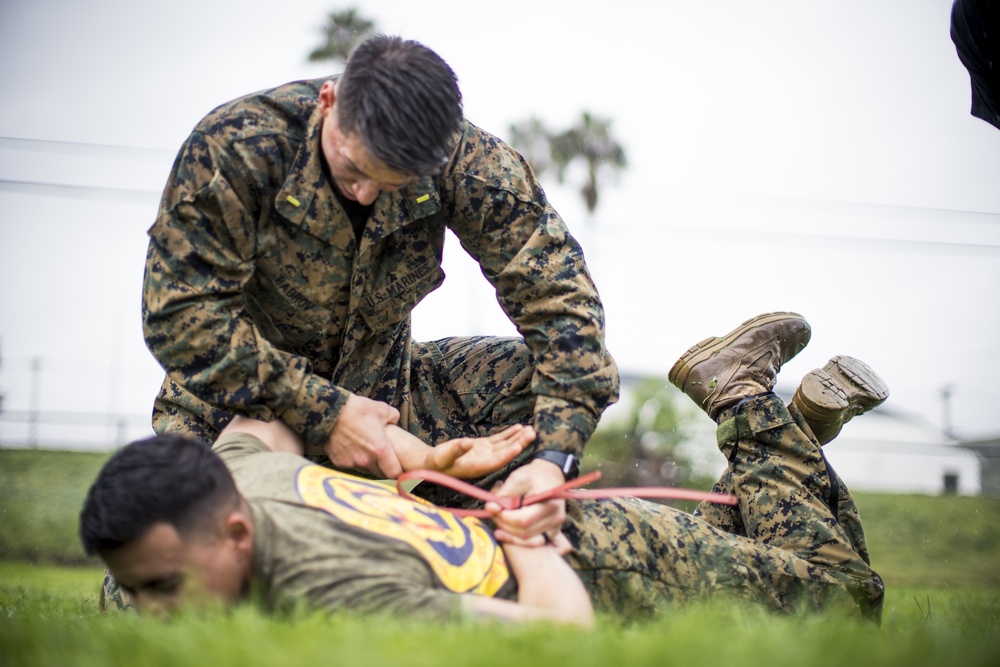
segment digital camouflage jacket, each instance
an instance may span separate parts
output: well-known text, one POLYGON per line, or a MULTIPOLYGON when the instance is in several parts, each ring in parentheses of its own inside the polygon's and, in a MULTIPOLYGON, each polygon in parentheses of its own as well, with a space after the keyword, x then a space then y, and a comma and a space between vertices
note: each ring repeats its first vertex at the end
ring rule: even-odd
POLYGON ((165 386, 179 387, 220 411, 268 420, 279 417, 316 447, 324 443, 350 391, 400 406, 409 373, 412 308, 444 280, 441 261, 446 229, 450 228, 496 290, 499 304, 514 323, 536 361, 531 385, 540 448, 580 452, 604 408, 618 396, 617 368, 605 348, 603 308, 579 246, 547 199, 526 162, 502 141, 466 122, 456 149, 439 176, 426 177, 394 193, 380 194, 359 241, 322 168, 317 97, 323 79, 291 83, 235 100, 214 110, 197 126, 177 156, 151 230, 143 292, 143 322, 147 344, 168 374, 165 386))

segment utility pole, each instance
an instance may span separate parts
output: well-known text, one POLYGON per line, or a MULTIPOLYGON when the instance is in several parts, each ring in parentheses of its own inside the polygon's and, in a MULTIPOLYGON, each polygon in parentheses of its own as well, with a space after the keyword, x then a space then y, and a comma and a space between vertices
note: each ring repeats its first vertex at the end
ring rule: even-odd
POLYGON ((32 373, 31 380, 31 396, 28 440, 29 446, 37 447, 39 443, 38 434, 40 395, 41 357, 34 357, 32 360, 31 369, 32 373))
POLYGON ((952 395, 953 385, 945 385, 941 390, 941 394, 943 406, 943 432, 950 438, 955 438, 951 421, 951 411, 950 400, 952 395))

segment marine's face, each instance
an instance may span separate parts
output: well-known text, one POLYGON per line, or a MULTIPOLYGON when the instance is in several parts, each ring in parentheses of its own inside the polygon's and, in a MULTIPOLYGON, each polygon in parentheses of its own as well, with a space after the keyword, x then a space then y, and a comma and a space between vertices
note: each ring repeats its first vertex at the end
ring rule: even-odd
POLYGON ((319 105, 323 118, 321 133, 321 147, 336 188, 347 198, 365 205, 372 204, 381 192, 393 192, 415 181, 416 177, 389 169, 382 162, 370 155, 357 133, 345 133, 341 131, 337 117, 335 84, 327 80, 320 92, 319 105))
POLYGON ((227 534, 195 540, 184 540, 174 527, 166 523, 157 523, 144 536, 103 557, 111 574, 122 588, 130 595, 139 611, 161 615, 184 606, 203 606, 215 603, 231 604, 239 599, 249 582, 249 550, 227 534))

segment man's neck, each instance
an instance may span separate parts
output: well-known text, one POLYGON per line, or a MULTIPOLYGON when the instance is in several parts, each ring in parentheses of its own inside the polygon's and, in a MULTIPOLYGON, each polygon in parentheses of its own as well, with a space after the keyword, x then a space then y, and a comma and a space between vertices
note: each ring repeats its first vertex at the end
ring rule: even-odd
POLYGON ((347 215, 352 225, 355 235, 355 239, 360 242, 365 225, 374 207, 374 204, 366 206, 356 201, 347 198, 336 184, 330 172, 328 165, 325 160, 321 161, 324 174, 328 183, 336 198, 347 215))

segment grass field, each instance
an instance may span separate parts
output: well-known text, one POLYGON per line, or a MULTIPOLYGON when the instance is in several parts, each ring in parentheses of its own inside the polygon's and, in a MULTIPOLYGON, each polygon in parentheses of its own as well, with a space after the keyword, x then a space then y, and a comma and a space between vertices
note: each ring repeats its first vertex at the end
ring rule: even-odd
POLYGON ((83 551, 76 536, 78 515, 88 488, 109 454, 105 453, 34 450, 0 450, 0 559, 55 563, 78 564, 85 562, 83 551))
POLYGON ((249 608, 190 616, 163 622, 127 614, 100 614, 96 602, 101 569, 85 561, 76 540, 76 515, 88 484, 107 455, 32 451, 0 451, 0 665, 210 665, 214 667, 287 664, 406 665, 645 665, 737 664, 745 667, 876 665, 1000 665, 1000 499, 875 495, 858 497, 876 564, 889 586, 882 628, 829 614, 790 618, 727 605, 701 605, 649 622, 626 625, 614 618, 602 618, 596 631, 585 631, 547 626, 519 627, 426 624, 389 619, 330 617, 320 614, 270 619, 249 608))

